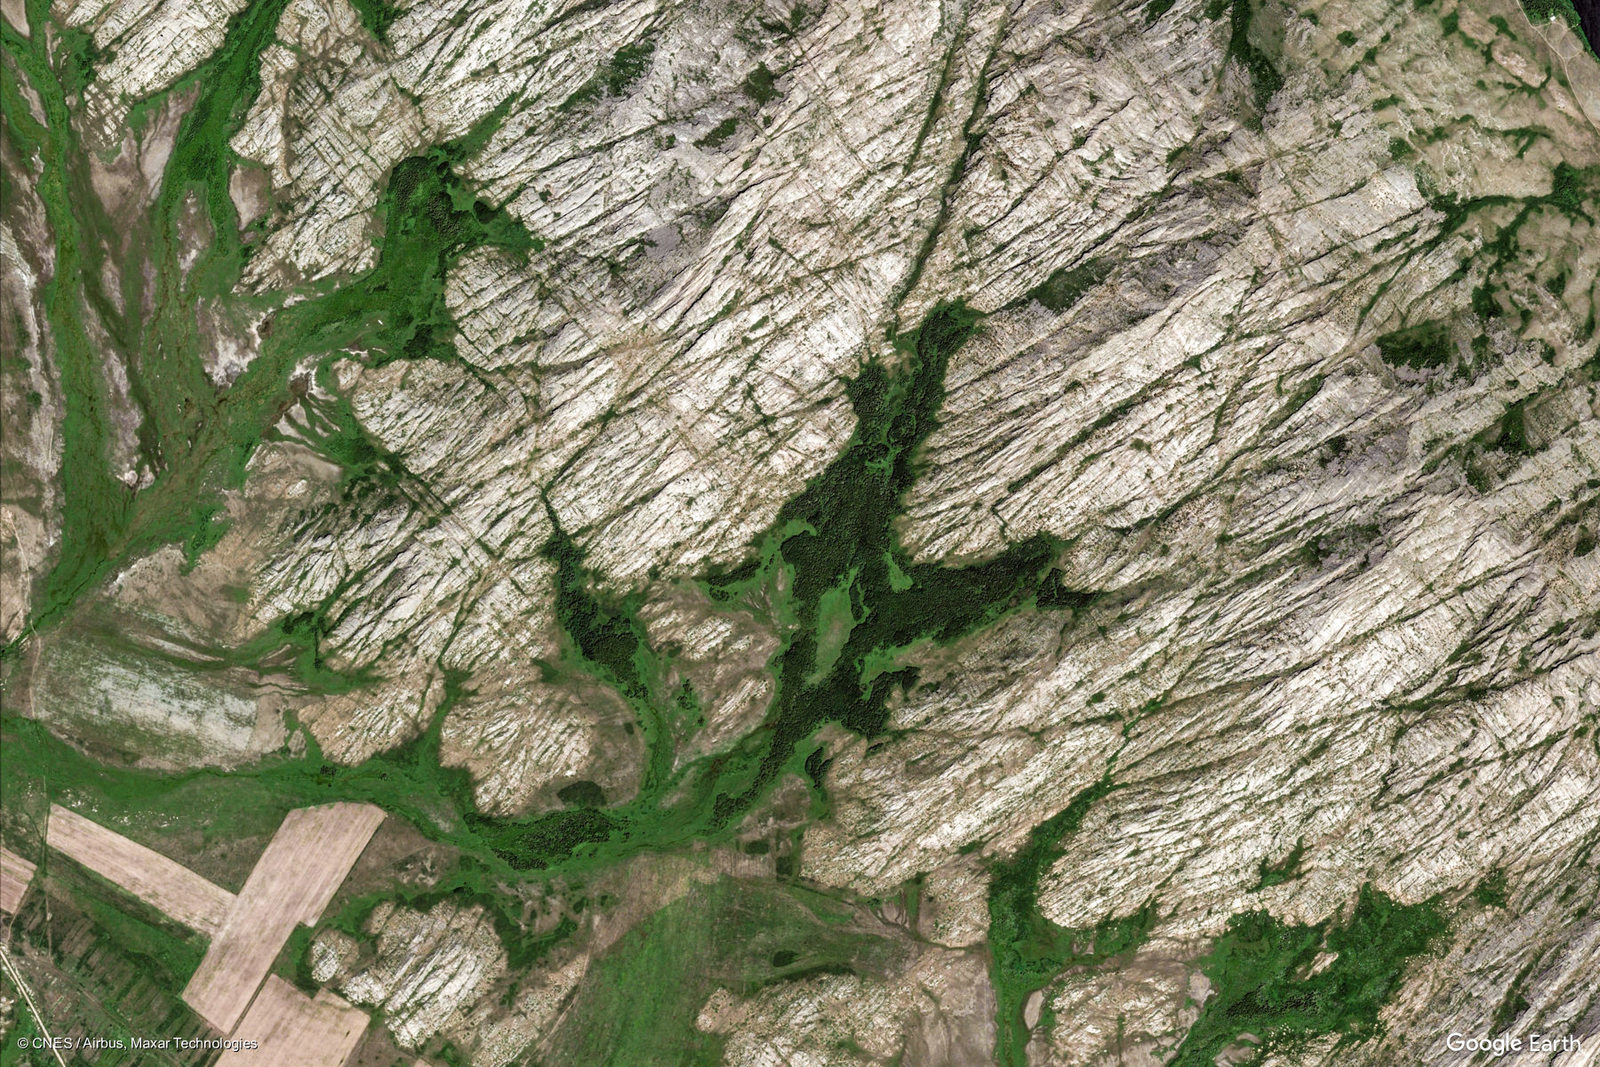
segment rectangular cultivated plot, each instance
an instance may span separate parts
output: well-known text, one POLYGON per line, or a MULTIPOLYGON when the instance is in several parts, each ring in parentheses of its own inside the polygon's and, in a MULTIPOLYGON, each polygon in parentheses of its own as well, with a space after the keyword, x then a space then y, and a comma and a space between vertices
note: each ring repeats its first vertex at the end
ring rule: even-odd
POLYGON ((217 934, 235 901, 234 895, 172 860, 59 805, 51 805, 47 836, 49 846, 125 889, 173 919, 209 937, 217 934))
POLYGON ((384 817, 382 809, 366 804, 341 803, 290 811, 249 877, 184 993, 184 1000, 210 1024, 225 1034, 232 1033, 296 924, 316 922, 384 817))
POLYGON ((239 1039, 256 1041, 258 1049, 224 1052, 216 1067, 265 1067, 269 1065, 294 1065, 298 1067, 341 1067, 349 1059, 368 1025, 368 1015, 325 990, 313 1000, 274 974, 268 978, 233 1036, 239 1039))
POLYGON ((18 911, 35 870, 35 865, 24 858, 4 848, 0 848, 0 913, 14 914, 18 911))

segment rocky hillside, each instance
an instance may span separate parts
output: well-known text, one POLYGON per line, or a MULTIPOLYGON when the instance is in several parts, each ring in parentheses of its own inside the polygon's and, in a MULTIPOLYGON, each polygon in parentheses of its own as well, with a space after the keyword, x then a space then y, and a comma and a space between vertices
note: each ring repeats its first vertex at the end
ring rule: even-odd
POLYGON ((1520 1038, 1505 1064, 1583 1066, 1600 1049, 1600 65, 1565 0, 1069 0, 708 3, 694 0, 4 0, 1 563, 6 842, 31 840, 33 812, 62 794, 126 811, 127 832, 202 869, 269 812, 341 796, 382 803, 405 834, 284 966, 382 1013, 387 1051, 440 1063, 1019 1064, 1463 1064, 1483 1062, 1448 1036, 1520 1038))

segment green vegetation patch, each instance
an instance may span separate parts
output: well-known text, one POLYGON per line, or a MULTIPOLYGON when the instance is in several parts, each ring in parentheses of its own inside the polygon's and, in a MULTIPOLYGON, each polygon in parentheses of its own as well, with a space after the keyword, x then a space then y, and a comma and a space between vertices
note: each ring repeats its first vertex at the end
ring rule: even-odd
POLYGON ((1264 857, 1258 864, 1258 882, 1248 891, 1255 892, 1298 878, 1301 874, 1300 865, 1305 851, 1303 840, 1297 840, 1294 846, 1281 862, 1275 863, 1264 857))
POLYGON ((363 26, 378 40, 386 43, 388 39, 388 31, 400 14, 400 8, 391 0, 351 0, 363 26))
POLYGON ((491 845, 496 854, 517 870, 545 870, 569 860, 595 857, 598 846, 608 843, 625 825, 623 820, 605 811, 584 807, 572 807, 529 818, 508 820, 485 817, 469 811, 465 817, 467 825, 491 845))
POLYGON ((990 918, 991 977, 996 991, 997 1061, 1002 1067, 1025 1067, 1028 1029, 1023 1015, 1027 999, 1068 967, 1094 964, 1135 949, 1146 940, 1158 916, 1153 899, 1132 914, 1110 919, 1086 930, 1058 927, 1038 910, 1039 881, 1064 852, 1064 842, 1078 831, 1091 806, 1115 789, 1109 769, 1104 776, 1074 797, 1066 808, 1032 830, 1026 844, 1011 858, 993 865, 988 907, 990 918))
POLYGON ((1144 9, 1145 22, 1147 26, 1155 23, 1174 6, 1176 0, 1149 0, 1144 9))
POLYGON ((649 71, 655 47, 653 40, 646 38, 618 50, 602 65, 593 76, 570 95, 560 106, 560 110, 570 110, 606 97, 620 97, 649 71))
MULTIPOLYGON (((855 585, 855 574, 853 570, 841 584, 823 592, 818 604, 818 629, 815 668, 807 680, 810 685, 828 676, 836 664, 850 633, 859 621, 861 607, 855 585)), ((895 580, 892 573, 888 578, 893 589, 895 580)))
POLYGON ((778 96, 775 74, 764 63, 758 65, 743 81, 741 85, 743 92, 759 106, 764 105, 778 96))
POLYGON ((1267 53, 1250 40, 1255 11, 1252 0, 1210 0, 1205 13, 1207 18, 1215 21, 1225 13, 1229 16, 1230 32, 1226 55, 1226 60, 1237 62, 1245 69, 1251 82, 1255 104, 1258 109, 1264 110, 1271 98, 1283 86, 1283 78, 1267 53))
POLYGON ((775 19, 758 15, 756 19, 758 25, 779 40, 794 38, 813 20, 816 12, 803 3, 797 3, 792 6, 787 17, 783 19, 775 19))
POLYGON ((1472 896, 1477 903, 1485 907, 1505 908, 1508 902, 1506 873, 1498 867, 1491 870, 1474 888, 1472 896))
POLYGON ((1248 1033, 1260 1043, 1260 1052, 1291 1050, 1310 1038, 1334 1033, 1353 1043, 1379 1034, 1378 1012, 1398 987, 1409 960, 1430 950, 1448 929, 1435 901, 1403 906, 1369 885, 1362 888, 1350 917, 1305 926, 1284 924, 1263 910, 1236 915, 1200 965, 1214 990, 1179 1048, 1173 1067, 1208 1067, 1222 1051, 1248 1033), (1325 951, 1335 958, 1313 974, 1312 966, 1325 951))
POLYGON ((1540 450, 1529 440, 1526 426, 1527 410, 1531 398, 1525 398, 1509 405, 1498 423, 1498 433, 1495 447, 1502 452, 1519 456, 1532 456, 1540 450))
POLYGON ((186 573, 194 567, 201 556, 219 543, 231 526, 231 520, 221 514, 220 506, 212 509, 205 521, 197 524, 184 546, 184 560, 183 569, 186 573))
POLYGON ((804 889, 724 877, 711 885, 699 885, 634 928, 593 964, 577 990, 562 1027, 553 1039, 550 1063, 671 1067, 720 1063, 722 1038, 696 1030, 694 1021, 709 995, 719 987, 746 997, 766 986, 822 974, 884 974, 903 952, 896 944, 859 928, 850 909, 828 897, 804 889))
POLYGON ((395 166, 379 209, 384 228, 377 265, 361 279, 330 294, 287 308, 274 319, 273 337, 288 336, 297 350, 335 350, 343 345, 360 345, 376 365, 399 359, 458 360, 452 340, 453 324, 443 296, 448 269, 469 248, 494 247, 520 257, 533 249, 533 236, 506 213, 473 198, 453 172, 458 153, 446 146, 403 160, 395 166))
POLYGON ((797 623, 777 659, 779 692, 776 704, 752 742, 766 748, 747 784, 727 774, 716 802, 720 820, 742 812, 814 730, 828 720, 867 736, 883 732, 889 693, 915 682, 912 672, 892 669, 895 653, 922 641, 948 642, 989 625, 1007 613, 1028 607, 1083 607, 1093 596, 1063 589, 1052 565, 1059 546, 1041 535, 1013 546, 988 563, 956 568, 911 561, 891 529, 903 495, 916 479, 915 453, 933 429, 949 359, 977 328, 978 315, 959 302, 935 308, 917 330, 896 339, 907 365, 895 371, 875 360, 847 387, 857 418, 857 432, 842 454, 781 510, 756 560, 710 580, 712 595, 725 600, 768 583, 780 569, 790 574, 787 604, 797 623), (836 611, 823 611, 847 588, 854 622, 837 651, 820 640, 836 611))
POLYGON ((94 79, 95 70, 112 58, 114 54, 96 47, 92 34, 78 27, 52 30, 59 35, 55 51, 55 65, 60 87, 67 96, 77 98, 94 79))
MULTIPOLYGON (((648 642, 643 624, 637 619, 637 598, 621 604, 605 603, 593 590, 593 580, 583 566, 581 550, 562 528, 552 508, 545 506, 553 531, 541 554, 556 565, 556 614, 566 635, 573 643, 582 663, 594 674, 617 689, 634 710, 646 744, 647 760, 639 794, 654 801, 665 787, 673 759, 674 748, 669 709, 647 680, 660 675, 664 669, 648 642)), ((591 822, 589 831, 599 833, 599 824, 591 822)))
POLYGON ((1090 289, 1102 283, 1112 270, 1110 264, 1101 260, 1093 259, 1070 269, 1058 269, 1050 274, 1046 280, 1026 294, 1027 299, 1035 300, 1054 312, 1063 312, 1071 308, 1090 289))
POLYGON ((704 135, 695 141, 696 146, 700 147, 713 148, 719 147, 730 138, 737 130, 739 123, 737 117, 729 117, 719 123, 704 135))
POLYGON ((1382 335, 1375 340, 1382 358, 1392 366, 1402 366, 1415 370, 1435 369, 1447 365, 1456 351, 1446 323, 1436 320, 1382 335))
POLYGON ((587 780, 581 780, 572 783, 558 790, 557 796, 562 803, 572 807, 600 808, 605 806, 606 800, 603 788, 595 782, 587 780))
POLYGON ((1574 221, 1582 221, 1594 224, 1595 220, 1588 210, 1589 205, 1600 193, 1600 165, 1579 169, 1564 161, 1553 167, 1551 193, 1536 201, 1550 204, 1574 221))

